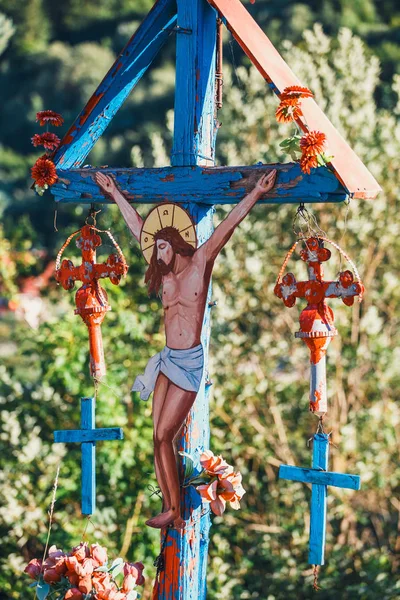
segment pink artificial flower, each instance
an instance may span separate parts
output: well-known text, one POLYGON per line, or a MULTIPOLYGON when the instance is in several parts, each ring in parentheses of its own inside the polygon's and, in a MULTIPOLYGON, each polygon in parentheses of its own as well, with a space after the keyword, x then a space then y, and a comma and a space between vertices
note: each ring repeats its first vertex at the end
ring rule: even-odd
POLYGON ((117 590, 114 588, 112 589, 110 588, 106 590, 98 593, 97 594, 97 599, 100 600, 125 600, 126 596, 126 594, 117 590))
POLYGON ((145 579, 143 575, 144 567, 143 563, 139 562, 133 563, 125 563, 124 568, 124 572, 123 570, 124 578, 131 574, 135 579, 136 585, 144 585, 145 579))
POLYGON ((215 456, 212 451, 206 450, 201 454, 200 459, 200 463, 203 468, 207 472, 212 475, 216 475, 224 473, 229 467, 228 463, 220 456, 215 456))
POLYGON ((219 481, 220 497, 227 501, 229 501, 232 508, 236 509, 236 510, 240 508, 240 501, 243 496, 246 492, 242 486, 242 475, 238 472, 231 472, 223 474, 219 477, 219 481), (222 487, 224 491, 220 491, 222 487))
POLYGON ((30 578, 35 580, 38 579, 42 569, 42 561, 35 558, 31 560, 25 568, 24 571, 30 578))
POLYGON ((103 564, 107 562, 108 557, 106 548, 103 547, 96 543, 97 544, 92 544, 90 547, 90 555, 92 558, 97 564, 97 566, 100 566, 105 565, 103 564))

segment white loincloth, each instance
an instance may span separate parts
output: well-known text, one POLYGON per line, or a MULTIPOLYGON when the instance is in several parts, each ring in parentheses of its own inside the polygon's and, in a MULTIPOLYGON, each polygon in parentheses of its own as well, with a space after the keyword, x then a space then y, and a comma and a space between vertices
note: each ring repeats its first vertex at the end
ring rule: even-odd
POLYGON ((193 348, 187 349, 172 349, 166 346, 162 351, 151 358, 146 366, 144 374, 137 376, 131 390, 140 392, 140 398, 146 401, 154 390, 157 378, 160 372, 162 373, 173 383, 184 390, 198 392, 203 372, 204 361, 203 346, 200 344, 193 348))

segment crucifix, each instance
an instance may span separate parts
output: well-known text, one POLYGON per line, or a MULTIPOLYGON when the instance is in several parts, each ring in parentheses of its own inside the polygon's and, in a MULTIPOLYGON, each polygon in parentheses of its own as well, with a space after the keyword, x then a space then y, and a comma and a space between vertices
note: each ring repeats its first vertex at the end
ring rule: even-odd
POLYGON ((325 538, 326 530, 327 498, 327 485, 359 491, 361 485, 359 476, 328 471, 329 455, 329 435, 325 433, 318 433, 313 436, 313 446, 312 469, 285 465, 281 465, 279 469, 279 478, 292 481, 307 483, 312 485, 311 502, 309 550, 308 561, 311 565, 324 565, 324 559, 325 538))
MULTIPOLYGON (((246 166, 215 166, 215 146, 218 127, 216 99, 216 64, 221 62, 217 54, 217 20, 222 20, 277 96, 287 87, 301 83, 239 0, 157 0, 153 8, 121 53, 85 107, 71 126, 53 157, 57 168, 58 182, 50 189, 57 202, 94 203, 110 202, 95 177, 99 170, 104 178, 112 177, 127 202, 151 204, 169 203, 179 205, 186 209, 196 228, 197 248, 201 248, 213 234, 212 213, 216 204, 236 204, 253 190, 260 178, 276 169, 277 173, 275 185, 259 198, 261 203, 340 202, 350 196, 356 198, 374 198, 380 190, 379 185, 327 118, 312 98, 306 98, 302 103, 303 117, 298 118, 298 125, 304 131, 315 129, 325 133, 333 159, 330 166, 311 170, 309 176, 302 173, 298 163, 246 166), (86 157, 128 95, 138 82, 170 35, 176 35, 176 77, 174 138, 170 166, 159 168, 106 168, 82 167, 86 157)), ((170 528, 162 531, 164 568, 160 575, 156 598, 168 600, 206 600, 206 570, 210 520, 196 491, 190 487, 180 489, 181 517, 185 523, 183 529, 170 528)), ((179 449, 190 455, 197 447, 209 448, 208 386, 208 347, 210 334, 211 280, 204 302, 200 341, 204 352, 202 373, 195 401, 185 424, 179 443, 179 449)), ((186 465, 183 457, 182 471, 186 465)))
POLYGON ((75 314, 79 314, 88 328, 90 349, 90 374, 95 380, 99 380, 105 375, 106 370, 101 330, 101 325, 107 312, 111 310, 106 291, 99 285, 99 279, 108 277, 114 285, 118 285, 122 277, 126 275, 128 268, 121 250, 110 233, 106 231, 117 250, 118 254, 111 254, 103 264, 96 264, 96 250, 101 244, 101 238, 98 234, 99 230, 93 225, 86 224, 81 229, 70 236, 64 244, 57 256, 55 276, 57 282, 61 284, 64 289, 69 290, 73 289, 76 281, 81 281, 82 285, 77 291, 75 296, 76 306, 75 314), (70 259, 64 259, 61 264, 62 254, 74 236, 80 234, 76 241, 76 245, 82 252, 82 264, 76 267, 70 259))
MULTIPOLYGON (((357 275, 357 281, 354 281, 354 274, 349 270, 344 271, 339 274, 337 281, 324 281, 324 276, 322 263, 328 260, 331 256, 331 251, 324 247, 324 241, 330 241, 320 237, 311 237, 304 241, 304 248, 300 254, 303 261, 307 263, 309 276, 309 281, 297 282, 293 273, 288 273, 282 277, 282 268, 274 290, 275 295, 282 299, 286 307, 293 307, 298 297, 306 299, 307 303, 300 316, 300 330, 295 333, 295 337, 302 339, 310 350, 310 379, 309 410, 320 417, 326 414, 328 409, 327 398, 326 371, 326 353, 331 340, 337 333, 334 323, 334 315, 332 310, 326 303, 326 298, 341 298, 344 304, 351 306, 354 302, 354 297, 358 296, 361 302, 364 288, 354 264, 350 261, 357 275)), ((297 241, 287 255, 287 260, 298 243, 297 241)), ((335 244, 333 245, 349 260, 348 256, 335 244)))
POLYGON ((82 467, 81 482, 81 509, 83 515, 92 515, 96 507, 96 443, 100 441, 123 440, 123 433, 122 429, 118 427, 112 428, 102 428, 96 429, 95 422, 95 398, 90 397, 86 398, 81 398, 81 429, 77 430, 63 430, 54 432, 54 439, 55 443, 81 443, 82 458, 81 463, 82 467))

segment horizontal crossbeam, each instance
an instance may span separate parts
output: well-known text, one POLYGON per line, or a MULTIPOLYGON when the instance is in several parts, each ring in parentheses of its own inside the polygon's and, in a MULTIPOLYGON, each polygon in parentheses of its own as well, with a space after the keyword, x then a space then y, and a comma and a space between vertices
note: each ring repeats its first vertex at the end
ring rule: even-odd
POLYGON ((57 443, 67 443, 76 442, 74 443, 93 442, 119 440, 123 440, 123 432, 122 428, 101 428, 103 429, 83 430, 70 430, 54 431, 54 441, 57 443))
POLYGON ((301 482, 305 483, 322 485, 326 486, 328 485, 348 489, 359 490, 361 485, 360 477, 356 475, 336 473, 337 472, 326 472, 317 470, 285 465, 281 465, 279 469, 279 478, 282 479, 301 482))
POLYGON ((125 100, 151 64, 158 52, 174 29, 177 21, 175 0, 157 0, 153 8, 144 20, 128 43, 118 56, 115 62, 64 137, 54 156, 53 160, 58 167, 64 169, 80 166, 125 100))
POLYGON ((94 180, 94 176, 97 171, 113 175, 119 186, 131 202, 155 204, 164 201, 181 203, 192 202, 209 205, 220 204, 235 204, 251 191, 261 175, 275 168, 278 172, 277 181, 273 190, 259 202, 272 204, 295 203, 340 202, 346 199, 346 192, 333 173, 325 167, 313 169, 310 175, 303 174, 297 163, 248 166, 216 167, 182 167, 114 169, 98 169, 92 168, 72 169, 67 172, 58 171, 59 181, 50 189, 57 202, 106 203, 111 201, 105 199, 94 180))

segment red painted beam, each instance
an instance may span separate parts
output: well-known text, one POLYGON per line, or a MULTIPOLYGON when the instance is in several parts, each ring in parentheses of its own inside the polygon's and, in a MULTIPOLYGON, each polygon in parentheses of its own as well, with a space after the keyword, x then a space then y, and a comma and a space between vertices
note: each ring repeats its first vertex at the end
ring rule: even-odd
MULTIPOLYGON (((209 4, 219 12, 231 33, 252 62, 278 95, 282 92, 285 87, 296 85, 303 85, 287 64, 266 35, 239 0, 208 0, 209 4)), ((339 180, 353 198, 374 199, 382 189, 366 167, 340 134, 317 104, 313 99, 302 99, 302 109, 305 118, 301 125, 304 130, 319 130, 327 135, 328 147, 328 154, 335 156, 331 163, 339 180)))

